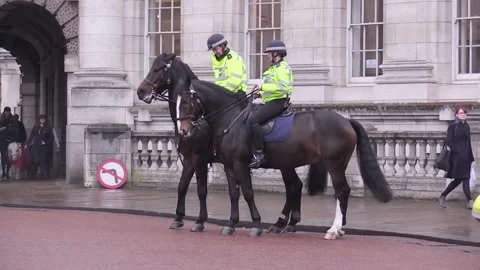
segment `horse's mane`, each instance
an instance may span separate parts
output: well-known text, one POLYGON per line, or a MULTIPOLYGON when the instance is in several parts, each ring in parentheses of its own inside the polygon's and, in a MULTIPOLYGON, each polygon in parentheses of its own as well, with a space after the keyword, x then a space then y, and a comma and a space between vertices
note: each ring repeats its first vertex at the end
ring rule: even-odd
POLYGON ((197 75, 192 71, 188 64, 184 63, 180 58, 176 58, 179 64, 180 64, 185 68, 187 72, 187 76, 188 76, 190 80, 197 80, 199 79, 197 75))
POLYGON ((233 92, 228 90, 223 87, 216 84, 212 82, 201 80, 197 81, 197 85, 200 85, 204 87, 207 92, 211 92, 215 95, 221 94, 223 98, 226 98, 232 101, 236 100, 238 97, 233 92))

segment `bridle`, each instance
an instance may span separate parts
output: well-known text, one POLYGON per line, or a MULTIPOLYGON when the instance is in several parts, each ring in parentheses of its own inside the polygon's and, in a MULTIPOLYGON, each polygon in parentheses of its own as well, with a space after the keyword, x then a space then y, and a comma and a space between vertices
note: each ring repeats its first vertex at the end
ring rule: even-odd
POLYGON ((155 78, 155 81, 158 81, 159 77, 163 78, 163 76, 166 72, 167 76, 166 85, 163 89, 160 89, 160 85, 158 83, 150 81, 146 77, 143 81, 148 84, 152 86, 151 91, 149 96, 145 97, 145 99, 148 99, 156 101, 160 101, 175 102, 172 100, 170 100, 168 94, 168 90, 171 90, 171 81, 172 83, 171 76, 171 71, 173 59, 166 63, 163 60, 164 68, 163 66, 164 71, 155 78), (159 94, 158 90, 162 90, 159 94))
POLYGON ((183 117, 177 117, 174 121, 181 120, 190 120, 192 127, 199 127, 205 124, 207 124, 207 119, 205 115, 206 112, 202 103, 196 92, 194 91, 192 87, 190 87, 190 91, 189 92, 185 92, 180 94, 181 96, 188 95, 190 96, 190 108, 194 108, 194 104, 196 103, 200 106, 201 112, 201 116, 200 114, 197 118, 193 113, 191 113, 187 116, 183 117))

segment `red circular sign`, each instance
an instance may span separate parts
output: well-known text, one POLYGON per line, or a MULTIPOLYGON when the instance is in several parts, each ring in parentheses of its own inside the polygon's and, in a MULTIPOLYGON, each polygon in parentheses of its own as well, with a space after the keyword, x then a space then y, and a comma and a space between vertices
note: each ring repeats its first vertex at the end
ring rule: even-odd
POLYGON ((104 188, 111 189, 116 189, 124 185, 127 180, 127 171, 126 166, 119 160, 113 159, 109 159, 104 161, 98 166, 96 175, 99 182, 104 188))

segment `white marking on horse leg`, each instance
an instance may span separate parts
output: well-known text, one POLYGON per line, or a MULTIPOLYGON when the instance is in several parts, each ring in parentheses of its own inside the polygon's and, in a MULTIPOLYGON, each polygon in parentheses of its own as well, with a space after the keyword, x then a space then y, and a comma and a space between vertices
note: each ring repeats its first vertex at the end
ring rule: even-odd
POLYGON ((177 125, 177 130, 180 134, 181 132, 181 124, 180 120, 177 119, 180 117, 180 111, 181 97, 182 96, 178 95, 176 105, 176 109, 177 125))
POLYGON ((345 233, 340 229, 342 229, 342 225, 343 215, 340 208, 340 203, 338 199, 336 199, 336 211, 334 221, 331 227, 327 232, 324 238, 328 240, 332 240, 336 238, 337 236, 341 236, 345 233))

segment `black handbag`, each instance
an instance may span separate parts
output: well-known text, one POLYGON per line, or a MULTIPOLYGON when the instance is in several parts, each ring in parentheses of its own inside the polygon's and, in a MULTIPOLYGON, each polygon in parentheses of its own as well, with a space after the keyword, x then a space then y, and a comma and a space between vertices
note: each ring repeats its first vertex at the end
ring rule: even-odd
POLYGON ((447 147, 448 146, 444 145, 441 152, 440 153, 435 160, 434 163, 435 168, 437 168, 441 170, 448 171, 450 166, 450 161, 451 151, 447 149, 447 147))
MULTIPOLYGON (((450 164, 451 151, 447 148, 446 142, 446 138, 442 149, 440 153, 436 158, 434 162, 434 167, 447 172, 449 170, 450 164)), ((457 128, 455 125, 453 140, 454 140, 456 134, 456 130, 457 128)))

